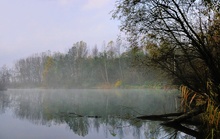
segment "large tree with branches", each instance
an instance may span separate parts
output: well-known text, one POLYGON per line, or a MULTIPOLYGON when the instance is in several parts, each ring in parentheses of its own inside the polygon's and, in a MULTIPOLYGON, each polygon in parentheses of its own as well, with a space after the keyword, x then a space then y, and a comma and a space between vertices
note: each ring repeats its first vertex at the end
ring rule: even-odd
POLYGON ((203 98, 204 106, 205 106, 207 100, 211 100, 217 109, 220 104, 220 4, 219 0, 118 0, 116 3, 116 7, 113 13, 113 18, 119 19, 121 22, 121 29, 128 34, 129 41, 133 42, 131 46, 137 48, 138 46, 147 50, 146 59, 148 59, 157 66, 173 76, 182 84, 188 87, 189 89, 203 98))

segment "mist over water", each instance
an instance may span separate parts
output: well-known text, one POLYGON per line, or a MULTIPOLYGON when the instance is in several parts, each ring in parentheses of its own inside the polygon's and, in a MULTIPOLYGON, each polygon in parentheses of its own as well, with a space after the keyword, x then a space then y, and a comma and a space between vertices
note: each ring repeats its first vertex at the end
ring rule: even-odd
POLYGON ((8 90, 0 92, 0 124, 0 138, 7 138, 11 139, 16 138, 20 139, 27 138, 47 138, 51 139, 58 138, 86 138, 90 139, 97 138, 107 138, 111 139, 116 138, 132 139, 135 138, 139 139, 150 138, 160 138, 174 133, 181 137, 186 135, 169 128, 160 126, 158 122, 137 120, 135 117, 143 115, 161 114, 175 112, 179 106, 177 96, 177 90, 173 90, 171 83, 167 76, 162 71, 155 68, 146 66, 145 55, 144 51, 141 49, 136 52, 132 50, 127 50, 122 53, 120 51, 120 43, 111 41, 104 45, 105 50, 101 52, 96 47, 89 53, 85 42, 81 41, 76 43, 65 53, 52 53, 49 51, 32 55, 28 57, 17 60, 11 68, 4 66, 0 69, 0 90, 8 90), (140 60, 144 63, 138 64, 140 60), (39 88, 37 89, 29 89, 31 88, 39 88), (130 89, 132 88, 140 88, 138 89, 130 89), (13 130, 14 134, 10 134, 13 130))
MULTIPOLYGON (((24 89, 18 90, 14 89, 10 89, 6 92, 0 92, 0 122, 2 123, 0 126, 0 137, 3 138, 52 138, 77 138, 75 139, 84 138, 107 138, 111 139, 116 138, 137 138, 162 137, 168 134, 173 130, 160 126, 158 122, 138 121, 132 119, 136 116, 151 114, 160 114, 166 112, 174 112, 177 104, 175 102, 176 95, 175 91, 171 92, 165 92, 162 90, 156 90, 148 89, 150 90, 124 89, 118 90, 114 89, 112 90, 90 89, 74 89, 68 90, 60 89, 56 90, 52 89, 48 90, 40 89, 24 89)), ((180 137, 182 134, 178 133, 180 137)))

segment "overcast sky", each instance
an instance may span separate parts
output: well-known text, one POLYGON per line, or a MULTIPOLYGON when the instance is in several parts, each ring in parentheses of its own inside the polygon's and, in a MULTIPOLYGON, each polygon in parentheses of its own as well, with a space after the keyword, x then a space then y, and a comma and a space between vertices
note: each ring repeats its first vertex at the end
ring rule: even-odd
POLYGON ((33 54, 43 52, 49 50, 53 52, 57 51, 64 52, 68 50, 75 43, 82 40, 86 42, 90 48, 97 44, 100 48, 103 41, 107 42, 116 39, 119 32, 119 22, 111 19, 110 11, 114 9, 115 0, 0 0, 0 67, 4 64, 9 65, 21 58, 24 58, 33 54))

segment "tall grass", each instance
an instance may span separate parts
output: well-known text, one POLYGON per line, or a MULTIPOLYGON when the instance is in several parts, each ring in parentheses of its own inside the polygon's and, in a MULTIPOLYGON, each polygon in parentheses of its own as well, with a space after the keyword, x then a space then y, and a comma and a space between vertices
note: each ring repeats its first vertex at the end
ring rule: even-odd
POLYGON ((216 93, 213 92, 211 88, 210 83, 207 83, 207 87, 209 91, 208 93, 213 95, 209 96, 207 95, 203 95, 200 93, 194 92, 194 91, 185 86, 181 86, 180 88, 181 94, 181 107, 184 112, 188 111, 194 108, 199 106, 203 106, 204 108, 204 112, 199 116, 200 120, 204 123, 202 124, 205 125, 205 130, 209 132, 208 133, 207 138, 214 138, 220 134, 220 107, 218 103, 216 103, 215 99, 213 99, 216 94, 216 93))
POLYGON ((205 103, 204 97, 201 95, 197 93, 185 86, 181 86, 180 88, 181 92, 181 107, 184 112, 185 112, 192 109, 193 108, 197 106, 204 105, 205 103))
POLYGON ((204 118, 208 124, 209 126, 209 127, 217 129, 219 128, 220 116, 219 106, 217 106, 209 99, 207 104, 206 113, 204 118))

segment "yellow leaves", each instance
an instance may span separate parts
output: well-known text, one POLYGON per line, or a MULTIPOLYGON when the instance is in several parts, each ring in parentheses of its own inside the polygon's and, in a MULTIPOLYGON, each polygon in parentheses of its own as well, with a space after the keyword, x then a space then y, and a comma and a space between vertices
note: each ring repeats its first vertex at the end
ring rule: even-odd
POLYGON ((47 57, 44 67, 43 76, 44 79, 46 77, 48 73, 50 68, 51 68, 53 63, 53 59, 51 57, 47 57))
POLYGON ((114 85, 116 88, 120 87, 122 85, 122 81, 121 80, 117 80, 114 85))
POLYGON ((160 53, 160 52, 157 45, 156 44, 151 42, 147 42, 146 47, 145 47, 148 52, 149 56, 153 58, 155 58, 159 57, 160 53))
POLYGON ((180 91, 181 89, 181 105, 182 107, 184 112, 188 111, 187 110, 187 108, 189 108, 188 100, 189 98, 190 90, 185 86, 181 86, 180 91))
POLYGON ((46 86, 46 81, 48 77, 48 74, 50 70, 53 65, 53 58, 48 56, 46 59, 46 61, 44 65, 43 76, 43 85, 46 86))

